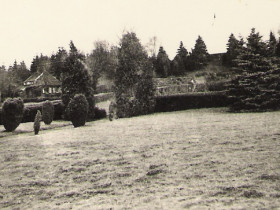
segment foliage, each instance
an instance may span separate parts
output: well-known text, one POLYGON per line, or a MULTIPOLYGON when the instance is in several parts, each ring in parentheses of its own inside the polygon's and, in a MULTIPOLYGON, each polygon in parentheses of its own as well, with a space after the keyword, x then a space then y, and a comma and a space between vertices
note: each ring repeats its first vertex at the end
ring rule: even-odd
POLYGON ((165 112, 183 110, 187 109, 200 108, 220 107, 224 107, 229 105, 230 101, 227 98, 224 92, 207 92, 201 93, 195 92, 197 93, 192 93, 182 94, 167 96, 159 96, 155 98, 156 103, 155 104, 155 112, 165 112))
POLYGON ((105 109, 100 109, 102 108, 95 107, 94 110, 95 114, 94 117, 95 115, 95 120, 106 118, 107 114, 105 109))
POLYGON ((235 65, 234 61, 240 53, 243 48, 244 42, 242 38, 239 40, 235 38, 234 34, 231 34, 228 41, 227 46, 227 51, 225 55, 223 57, 223 65, 233 67, 235 66, 234 63, 235 65))
POLYGON ((119 64, 116 72, 115 85, 115 92, 117 108, 117 113, 118 117, 129 117, 137 115, 145 114, 154 108, 148 106, 154 105, 148 100, 153 100, 154 95, 153 80, 152 82, 153 67, 151 63, 148 58, 147 54, 144 49, 134 32, 124 34, 120 42, 120 46, 118 56, 119 64))
POLYGON ((183 43, 181 40, 179 48, 177 51, 177 53, 172 62, 172 70, 171 74, 175 76, 182 75, 183 75, 188 71, 189 65, 189 59, 188 52, 184 46, 183 47, 183 43))
POLYGON ((280 37, 276 45, 275 54, 277 57, 280 57, 280 37))
POLYGON ((110 80, 113 80, 117 66, 118 61, 117 58, 117 51, 116 47, 112 46, 110 47, 108 43, 105 41, 99 41, 95 42, 95 48, 91 53, 91 54, 87 56, 86 61, 86 62, 89 67, 93 83, 93 87, 95 91, 97 85, 99 77, 103 77, 110 80))
POLYGON ((171 68, 170 63, 170 61, 166 52, 162 46, 159 49, 159 51, 156 58, 155 71, 158 77, 167 77, 170 73, 171 68))
POLYGON ((53 54, 50 59, 51 63, 49 71, 54 76, 59 80, 60 80, 63 73, 64 72, 66 71, 65 66, 65 61, 68 55, 67 56, 67 51, 63 48, 59 48, 56 54, 53 54))
POLYGON ((279 97, 280 95, 279 81, 280 77, 279 65, 280 61, 276 58, 271 56, 271 48, 262 39, 259 33, 255 32, 254 27, 247 39, 246 47, 241 50, 234 61, 235 64, 241 75, 236 76, 231 82, 228 87, 228 96, 232 102, 230 107, 232 111, 254 111, 273 110, 280 109, 279 97))
POLYGON ((190 55, 189 61, 190 69, 195 70, 200 69, 207 65, 209 59, 208 56, 209 56, 206 45, 203 40, 201 36, 198 36, 198 37, 195 44, 194 49, 192 49, 192 51, 190 55))
POLYGON ((92 81, 85 63, 85 56, 77 50, 72 41, 70 43, 70 51, 68 56, 65 61, 65 67, 66 71, 62 74, 62 100, 66 108, 70 100, 77 94, 84 94, 87 100, 89 105, 89 109, 88 118, 90 119, 94 119, 94 108, 95 104, 94 97, 94 91, 92 87, 92 81))
POLYGON ((42 53, 39 58, 38 54, 36 57, 34 57, 30 67, 30 70, 32 74, 36 72, 39 72, 48 71, 51 65, 51 61, 49 57, 48 56, 44 56, 42 53))
POLYGON ((6 99, 2 107, 2 122, 6 130, 9 132, 13 131, 18 127, 22 120, 23 115, 24 105, 23 100, 20 98, 9 98, 7 99, 6 99))
POLYGON ((40 128, 40 124, 42 117, 41 113, 38 109, 37 112, 37 113, 34 120, 34 127, 33 125, 34 130, 34 134, 37 135, 39 132, 40 128))
POLYGON ((277 41, 274 34, 271 32, 270 33, 268 45, 268 55, 271 56, 275 56, 276 53, 277 41))
POLYGON ((86 121, 89 107, 89 104, 86 98, 83 94, 76 94, 71 100, 68 105, 68 110, 70 119, 74 127, 84 126, 86 121))
POLYGON ((54 107, 52 102, 47 100, 47 101, 44 102, 42 106, 42 119, 46 125, 50 125, 53 120, 54 114, 54 107))

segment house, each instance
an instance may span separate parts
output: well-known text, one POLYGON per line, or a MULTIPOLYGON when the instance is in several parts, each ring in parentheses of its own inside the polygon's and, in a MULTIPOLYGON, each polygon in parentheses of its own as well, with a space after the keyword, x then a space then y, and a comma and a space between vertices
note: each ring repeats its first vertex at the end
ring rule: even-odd
POLYGON ((23 86, 21 89, 21 96, 24 98, 35 98, 42 97, 40 98, 48 97, 46 98, 53 97, 60 97, 61 95, 61 82, 48 72, 44 71, 45 72, 37 72, 33 74, 23 82, 23 86))

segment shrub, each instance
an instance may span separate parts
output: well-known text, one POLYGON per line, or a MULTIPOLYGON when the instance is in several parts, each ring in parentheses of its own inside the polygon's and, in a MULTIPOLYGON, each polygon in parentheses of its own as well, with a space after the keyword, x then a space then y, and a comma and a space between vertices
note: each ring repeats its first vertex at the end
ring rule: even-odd
POLYGON ((38 110, 36 116, 35 115, 34 126, 34 132, 36 136, 39 132, 40 128, 40 122, 42 118, 41 112, 38 110))
POLYGON ((46 125, 50 125, 53 120, 54 114, 54 107, 52 103, 53 102, 47 101, 45 101, 42 106, 42 119, 46 125))
POLYGON ((24 104, 22 99, 20 98, 12 98, 14 99, 8 98, 10 99, 6 99, 3 105, 2 110, 2 122, 6 130, 10 132, 15 130, 18 127, 22 120, 23 116, 24 104))
POLYGON ((99 119, 101 119, 106 118, 107 114, 105 109, 101 109, 97 107, 95 107, 94 110, 94 116, 96 120, 99 119))
POLYGON ((224 92, 206 92, 202 93, 192 93, 176 95, 166 96, 160 96, 156 97, 156 102, 155 111, 158 112, 176 111, 181 110, 197 108, 223 107, 227 106, 231 103, 230 102, 224 92))
POLYGON ((86 98, 83 94, 76 94, 73 99, 69 102, 67 109, 68 109, 68 114, 71 121, 74 127, 84 126, 86 121, 88 112, 89 106, 88 102, 86 98))

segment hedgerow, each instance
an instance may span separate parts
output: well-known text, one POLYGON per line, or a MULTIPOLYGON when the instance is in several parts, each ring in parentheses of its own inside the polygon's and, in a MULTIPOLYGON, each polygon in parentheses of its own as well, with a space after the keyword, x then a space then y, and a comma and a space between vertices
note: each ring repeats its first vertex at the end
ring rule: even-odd
POLYGON ((5 101, 2 108, 2 122, 6 130, 10 132, 15 130, 18 127, 22 120, 23 116, 24 104, 22 99, 20 98, 9 98, 5 100, 5 101))

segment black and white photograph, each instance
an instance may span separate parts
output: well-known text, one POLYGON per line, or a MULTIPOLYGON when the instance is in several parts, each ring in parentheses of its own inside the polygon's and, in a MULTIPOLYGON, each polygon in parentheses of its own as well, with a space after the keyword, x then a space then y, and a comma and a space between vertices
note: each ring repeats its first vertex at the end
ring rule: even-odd
POLYGON ((181 209, 203 210, 222 209, 242 210, 255 209, 263 210, 280 209, 280 0, 0 0, 0 192, 0 209, 11 210, 53 209, 106 210, 133 209, 145 210, 158 209, 174 210, 181 209))

